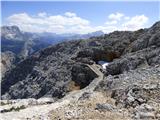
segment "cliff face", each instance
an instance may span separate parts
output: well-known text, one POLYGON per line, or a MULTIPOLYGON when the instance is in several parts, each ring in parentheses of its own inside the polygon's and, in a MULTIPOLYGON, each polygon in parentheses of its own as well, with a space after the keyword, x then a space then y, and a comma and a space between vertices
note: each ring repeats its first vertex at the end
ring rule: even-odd
POLYGON ((56 45, 49 47, 34 54, 28 58, 18 64, 14 69, 10 70, 3 79, 2 84, 2 98, 6 99, 29 98, 27 97, 39 98, 45 96, 51 96, 57 98, 63 97, 66 93, 70 91, 70 88, 68 88, 73 81, 75 86, 79 86, 79 88, 84 88, 80 85, 86 86, 97 76, 90 72, 86 72, 91 70, 87 65, 97 64, 96 63, 101 60, 110 62, 110 64, 106 67, 106 71, 103 70, 104 76, 113 75, 118 75, 131 70, 149 67, 153 67, 160 64, 160 22, 158 22, 151 27, 147 29, 143 29, 133 32, 121 31, 123 32, 116 31, 112 33, 100 37, 96 37, 84 40, 79 40, 60 43, 56 45), (91 81, 88 83, 84 81, 91 81))

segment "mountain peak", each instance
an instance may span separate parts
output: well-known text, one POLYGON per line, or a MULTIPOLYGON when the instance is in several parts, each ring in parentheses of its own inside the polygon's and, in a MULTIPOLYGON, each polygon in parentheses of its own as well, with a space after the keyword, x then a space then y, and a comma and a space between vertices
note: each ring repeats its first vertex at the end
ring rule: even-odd
POLYGON ((2 26, 1 29, 1 34, 4 38, 9 39, 18 39, 16 40, 20 39, 19 36, 21 36, 22 33, 21 32, 18 26, 2 26))
POLYGON ((13 32, 11 33, 16 32, 20 32, 20 30, 18 26, 12 25, 14 26, 2 26, 1 28, 2 32, 13 32))

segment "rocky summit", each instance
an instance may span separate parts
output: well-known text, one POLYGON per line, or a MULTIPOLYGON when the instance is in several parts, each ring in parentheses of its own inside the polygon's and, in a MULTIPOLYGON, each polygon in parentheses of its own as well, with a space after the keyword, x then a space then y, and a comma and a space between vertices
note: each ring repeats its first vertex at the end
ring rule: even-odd
POLYGON ((17 64, 15 67, 9 69, 3 78, 1 84, 2 102, 1 109, 3 120, 12 118, 19 119, 64 120, 74 120, 78 119, 87 120, 91 119, 96 120, 149 120, 151 119, 160 120, 160 22, 156 22, 152 27, 138 30, 133 32, 129 31, 117 31, 97 37, 93 37, 88 39, 75 40, 64 42, 48 47, 33 54, 17 64), (99 61, 106 63, 105 69, 99 61))

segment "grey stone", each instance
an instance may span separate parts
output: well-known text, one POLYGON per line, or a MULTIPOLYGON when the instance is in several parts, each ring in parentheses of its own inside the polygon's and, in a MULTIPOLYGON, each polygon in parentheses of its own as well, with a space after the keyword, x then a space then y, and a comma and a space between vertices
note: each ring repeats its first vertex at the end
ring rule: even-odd
POLYGON ((96 107, 95 109, 101 111, 115 111, 117 109, 112 105, 107 103, 101 104, 102 103, 98 103, 97 102, 96 107))
POLYGON ((135 118, 138 119, 155 119, 155 111, 154 113, 155 109, 154 108, 147 104, 143 104, 140 106, 138 106, 134 109, 136 109, 136 111, 135 115, 136 113, 135 118))

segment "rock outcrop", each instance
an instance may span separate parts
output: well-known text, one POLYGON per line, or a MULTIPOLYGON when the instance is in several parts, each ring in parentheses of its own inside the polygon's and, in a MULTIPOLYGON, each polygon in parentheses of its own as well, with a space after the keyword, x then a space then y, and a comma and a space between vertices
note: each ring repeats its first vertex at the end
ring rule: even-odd
POLYGON ((75 81, 76 84, 80 86, 81 89, 86 87, 87 86, 92 82, 94 78, 98 77, 98 76, 93 70, 92 72, 92 68, 91 70, 87 65, 83 64, 75 64, 72 68, 71 72, 72 76, 72 80, 75 81))

